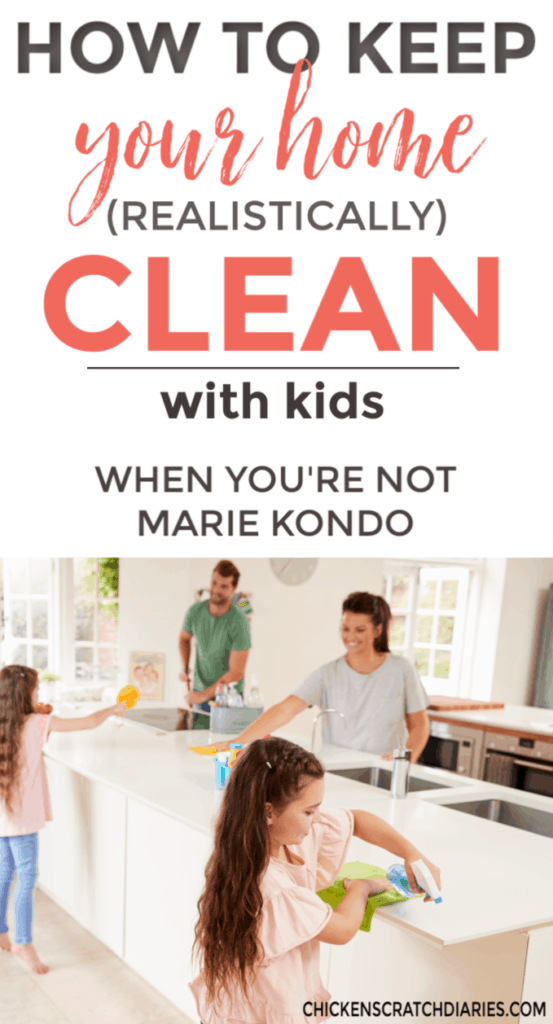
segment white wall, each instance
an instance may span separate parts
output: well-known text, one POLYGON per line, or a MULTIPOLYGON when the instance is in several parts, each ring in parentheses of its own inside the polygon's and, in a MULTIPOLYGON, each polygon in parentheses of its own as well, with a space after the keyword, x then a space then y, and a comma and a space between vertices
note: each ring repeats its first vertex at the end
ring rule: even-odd
POLYGON ((532 704, 535 673, 542 613, 548 587, 553 581, 553 559, 507 559, 491 694, 491 699, 514 704, 532 704))
MULTIPOLYGON (((467 626, 466 645, 470 644, 471 633, 475 636, 470 659, 469 685, 463 689, 462 695, 475 699, 487 701, 491 699, 499 632, 500 632, 502 599, 508 560, 503 558, 485 559, 483 569, 473 581, 476 591, 471 590, 470 605, 467 626)), ((468 653, 465 645, 465 659, 468 653)))
MULTIPOLYGON (((353 590, 381 591, 383 566, 380 559, 320 559, 312 578, 299 586, 286 586, 273 575, 268 558, 236 560, 242 574, 238 589, 253 593, 252 646, 246 674, 246 685, 254 672, 258 676, 266 708, 287 695, 316 667, 339 656, 343 651, 338 632, 342 599, 353 590)), ((165 700, 179 702, 184 694, 184 685, 178 681, 179 663, 177 642, 185 611, 193 601, 195 590, 208 586, 216 559, 136 559, 120 558, 120 663, 125 672, 131 650, 149 650, 163 652, 166 657, 166 675, 165 700)), ((306 711, 294 721, 294 728, 306 734, 314 713, 306 711)))
POLYGON ((185 687, 178 679, 180 664, 177 643, 185 612, 191 601, 191 587, 189 575, 189 559, 139 558, 120 558, 120 628, 119 641, 120 649, 121 683, 127 683, 130 651, 149 651, 163 653, 165 657, 165 685, 164 700, 174 703, 181 703, 185 687))

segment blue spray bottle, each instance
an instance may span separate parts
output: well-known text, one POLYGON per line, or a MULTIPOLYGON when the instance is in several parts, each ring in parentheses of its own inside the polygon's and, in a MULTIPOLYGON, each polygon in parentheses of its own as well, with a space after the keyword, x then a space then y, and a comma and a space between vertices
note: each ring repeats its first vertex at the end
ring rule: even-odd
POLYGON ((228 763, 229 756, 228 752, 221 752, 213 759, 215 766, 215 780, 217 789, 223 789, 226 783, 230 770, 228 763))
MULTIPOLYGON (((412 863, 413 872, 418 885, 422 889, 432 898, 435 903, 442 903, 442 898, 441 893, 431 873, 428 868, 421 859, 412 863)), ((388 868, 386 875, 387 879, 396 890, 401 895, 408 899, 416 897, 419 893, 414 893, 410 888, 404 865, 402 864, 394 864, 388 868)))

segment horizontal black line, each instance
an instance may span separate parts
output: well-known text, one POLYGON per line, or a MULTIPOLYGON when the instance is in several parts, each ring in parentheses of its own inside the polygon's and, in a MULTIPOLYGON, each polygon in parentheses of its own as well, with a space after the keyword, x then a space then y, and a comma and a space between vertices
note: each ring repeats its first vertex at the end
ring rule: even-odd
POLYGON ((300 370, 320 371, 331 370, 358 371, 373 370, 377 371, 384 370, 460 370, 459 366, 268 366, 236 366, 230 365, 228 366, 88 366, 86 370, 172 370, 203 371, 207 372, 216 371, 252 371, 281 370, 294 372, 300 370))

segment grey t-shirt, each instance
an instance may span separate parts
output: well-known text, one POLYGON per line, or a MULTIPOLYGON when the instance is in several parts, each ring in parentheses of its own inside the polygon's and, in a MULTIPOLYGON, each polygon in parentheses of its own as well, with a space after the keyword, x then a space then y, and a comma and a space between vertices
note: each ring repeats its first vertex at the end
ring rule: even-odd
POLYGON ((404 715, 422 711, 429 705, 429 701, 415 668, 403 657, 387 653, 385 660, 379 668, 366 675, 358 673, 348 665, 344 656, 319 668, 309 675, 293 694, 322 710, 333 708, 344 713, 345 721, 337 714, 326 715, 322 718, 324 743, 380 754, 391 751, 398 746, 398 737, 405 738, 404 715))

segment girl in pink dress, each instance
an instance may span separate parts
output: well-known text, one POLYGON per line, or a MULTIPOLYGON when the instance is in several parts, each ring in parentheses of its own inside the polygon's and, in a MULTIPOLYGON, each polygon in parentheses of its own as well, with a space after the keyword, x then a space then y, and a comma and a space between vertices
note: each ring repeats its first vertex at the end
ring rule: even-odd
POLYGON ((34 890, 37 872, 38 833, 52 817, 48 785, 42 751, 50 731, 71 731, 95 728, 112 714, 124 714, 126 706, 123 702, 81 718, 63 719, 43 712, 51 709, 38 703, 38 672, 25 666, 9 665, 0 670, 0 950, 11 951, 37 973, 44 974, 49 968, 41 962, 32 944, 32 919, 34 890), (16 870, 18 878, 14 891, 15 941, 10 943, 6 918, 9 891, 16 870))
POLYGON ((200 917, 196 929, 195 949, 200 959, 200 973, 191 986, 203 1024, 313 1024, 303 1011, 304 1003, 324 1003, 331 999, 319 976, 319 943, 344 944, 352 939, 360 927, 368 896, 391 887, 385 880, 345 880, 346 894, 334 912, 316 893, 334 881, 344 863, 352 834, 403 858, 412 890, 419 891, 410 865, 422 857, 439 883, 439 871, 411 844, 379 817, 361 810, 321 810, 324 793, 324 768, 312 753, 279 737, 253 741, 235 763, 228 782, 216 827, 214 849, 206 870, 206 885, 199 902, 200 917))

